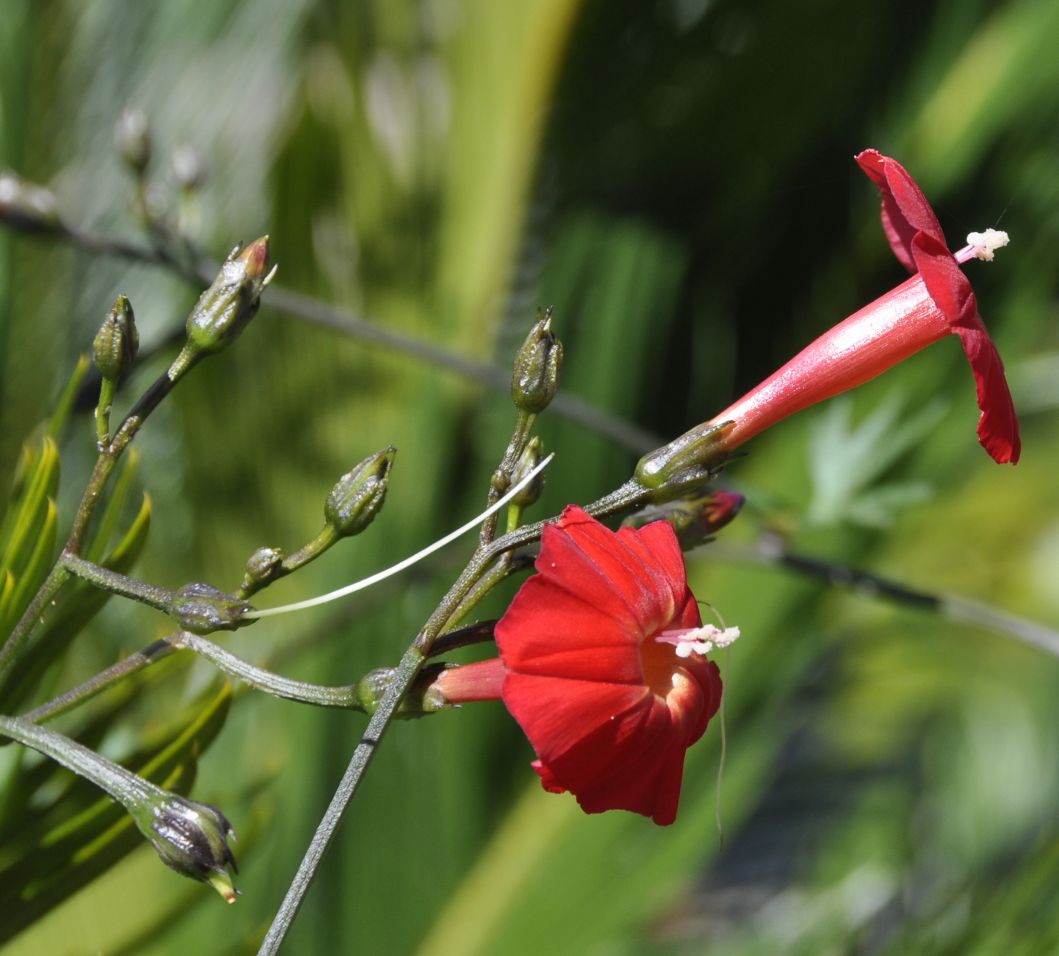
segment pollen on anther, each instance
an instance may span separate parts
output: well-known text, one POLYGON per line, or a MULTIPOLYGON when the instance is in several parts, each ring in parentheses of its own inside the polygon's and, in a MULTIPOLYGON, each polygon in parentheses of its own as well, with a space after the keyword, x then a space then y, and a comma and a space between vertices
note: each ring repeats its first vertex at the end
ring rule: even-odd
POLYGON ((967 235, 966 240, 968 245, 972 247, 973 255, 981 261, 993 261, 996 250, 1009 244, 1009 235, 1005 232, 990 228, 982 232, 972 232, 967 235))

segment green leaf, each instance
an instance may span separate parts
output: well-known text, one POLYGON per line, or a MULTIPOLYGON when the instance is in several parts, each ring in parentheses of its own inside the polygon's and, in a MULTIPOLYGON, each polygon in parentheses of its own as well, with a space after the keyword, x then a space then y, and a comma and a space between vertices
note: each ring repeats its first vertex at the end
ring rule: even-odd
POLYGON ((59 453, 54 440, 46 436, 41 443, 41 452, 31 466, 31 471, 24 488, 6 515, 3 529, 0 533, 0 568, 11 570, 19 579, 24 564, 33 550, 40 530, 47 519, 48 501, 56 495, 59 479, 59 453))
POLYGON ((44 523, 38 534, 35 545, 15 583, 14 592, 9 602, 4 602, 4 612, 0 617, 0 633, 7 634, 21 616, 53 565, 58 515, 54 500, 48 497, 44 523))
MULTIPOLYGON (((8 940, 120 860, 143 840, 123 808, 91 787, 89 799, 76 802, 66 795, 65 817, 45 831, 16 836, 13 841, 18 857, 0 868, 0 944, 8 940)), ((123 764, 162 787, 184 795, 190 791, 195 777, 198 760, 220 732, 229 711, 231 691, 227 683, 203 704, 196 704, 158 736, 155 744, 146 744, 123 764)))
POLYGON ((90 367, 90 361, 87 355, 83 354, 78 357, 70 377, 57 401, 55 408, 47 424, 47 432, 50 437, 57 440, 65 427, 77 398, 79 390, 90 367))
MULTIPOLYGON (((40 681, 50 665, 59 660, 76 637, 91 621, 112 597, 110 593, 76 581, 61 594, 54 608, 49 611, 42 626, 33 634, 31 643, 0 682, 0 707, 12 712, 18 710, 33 698, 40 681)), ((152 505, 150 496, 144 492, 139 511, 111 551, 100 563, 111 570, 126 574, 131 569, 145 545, 150 525, 152 505)))

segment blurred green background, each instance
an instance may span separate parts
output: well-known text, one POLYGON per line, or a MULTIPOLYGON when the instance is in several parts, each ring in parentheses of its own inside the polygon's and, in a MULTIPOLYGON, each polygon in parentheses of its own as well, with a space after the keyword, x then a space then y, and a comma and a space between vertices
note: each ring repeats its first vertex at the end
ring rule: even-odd
MULTIPOLYGON (((1059 4, 1054 0, 863 3, 766 0, 181 0, 141 5, 112 0, 5 0, 0 25, 0 164, 53 188, 69 221, 135 239, 128 178, 112 148, 112 124, 127 103, 145 108, 155 136, 157 180, 167 186, 167 155, 184 142, 202 151, 210 175, 182 221, 212 255, 268 231, 282 284, 458 354, 506 368, 538 305, 553 304, 566 352, 564 390, 635 427, 620 441, 551 413, 539 428, 555 458, 537 517, 598 497, 627 478, 646 434, 665 440, 710 416, 829 326, 904 278, 879 230, 877 194, 851 160, 866 145, 899 158, 931 197, 951 241, 998 222, 1013 238, 994 266, 969 266, 982 312, 1004 355, 1025 432, 1022 464, 995 467, 974 441, 974 386, 955 338, 943 342, 846 399, 806 413, 757 439, 724 480, 750 498, 741 519, 688 560, 693 589, 744 632, 725 660, 728 754, 716 807, 719 724, 689 754, 681 814, 668 830, 627 814, 582 816, 571 798, 543 795, 529 767, 530 749, 500 705, 480 705, 392 729, 289 938, 290 953, 487 954, 1059 953, 1059 662, 982 627, 880 602, 749 560, 762 533, 782 533, 797 550, 1059 626, 1059 307, 1059 4)), ((338 474, 388 442, 399 449, 386 510, 369 532, 263 595, 264 607, 350 581, 414 550, 477 509, 514 418, 503 391, 268 308, 232 349, 197 369, 143 430, 141 476, 156 505, 140 576, 170 586, 201 579, 232 589, 256 546, 297 547, 317 530, 324 497, 338 474)), ((4 948, 8 953, 253 953, 365 722, 243 692, 199 767, 194 796, 222 806, 240 832, 241 900, 233 907, 165 870, 145 845, 4 948)), ((45 414, 117 293, 131 296, 146 352, 180 325, 197 292, 163 272, 0 230, 0 475, 10 475, 23 438, 45 414)), ((395 661, 460 566, 466 542, 426 570, 334 606, 260 624, 227 640, 234 651, 296 677, 338 684, 395 661)), ((112 601, 54 679, 58 691, 163 633, 159 615, 112 601)), ((218 682, 206 666, 170 667, 101 745, 116 757, 218 682)), ((64 441, 61 512, 66 518, 91 464, 91 421, 82 414, 64 441)), ((165 366, 164 346, 124 390, 125 401, 165 366)), ((76 736, 87 718, 73 714, 58 725, 76 736)), ((481 614, 500 614, 514 581, 481 614)))

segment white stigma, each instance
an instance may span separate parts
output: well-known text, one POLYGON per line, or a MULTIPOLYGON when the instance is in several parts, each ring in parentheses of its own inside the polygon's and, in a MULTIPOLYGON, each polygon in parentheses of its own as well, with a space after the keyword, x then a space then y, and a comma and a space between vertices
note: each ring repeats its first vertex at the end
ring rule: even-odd
POLYGON ((688 658, 693 654, 704 655, 716 647, 721 648, 729 646, 740 637, 740 630, 737 626, 721 629, 713 625, 704 625, 698 628, 691 629, 681 634, 678 642, 675 647, 676 656, 682 658, 688 658))
POLYGON ((976 258, 983 261, 993 261, 995 251, 1008 245, 1010 236, 1005 232, 990 228, 982 232, 972 232, 967 235, 966 240, 976 258))

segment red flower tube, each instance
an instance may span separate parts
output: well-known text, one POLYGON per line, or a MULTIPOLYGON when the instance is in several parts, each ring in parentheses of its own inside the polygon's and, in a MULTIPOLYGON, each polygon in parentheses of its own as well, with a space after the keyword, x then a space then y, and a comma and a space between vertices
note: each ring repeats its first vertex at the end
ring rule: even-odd
POLYGON ((657 824, 672 824, 678 807, 685 752, 703 733, 720 703, 722 686, 717 665, 703 656, 714 646, 730 643, 739 633, 702 625, 696 601, 688 587, 682 553, 672 527, 664 521, 613 533, 576 506, 569 506, 557 524, 545 526, 536 574, 525 582, 495 630, 500 658, 446 670, 434 685, 450 703, 501 698, 538 755, 533 765, 547 791, 573 793, 586 813, 622 808, 651 817, 657 824))
POLYGON ((796 411, 860 385, 948 334, 958 334, 975 378, 980 415, 978 434, 980 442, 997 462, 1017 463, 1020 453, 1019 426, 1000 357, 977 310, 975 295, 959 265, 973 257, 991 260, 994 249, 1007 243, 1007 235, 993 230, 968 236, 968 245, 953 256, 934 212, 917 184, 900 164, 874 150, 864 150, 855 159, 880 190, 882 198, 882 225, 896 257, 914 276, 832 328, 741 399, 710 421, 715 424, 733 420, 735 426, 724 436, 723 447, 729 451, 796 411))

